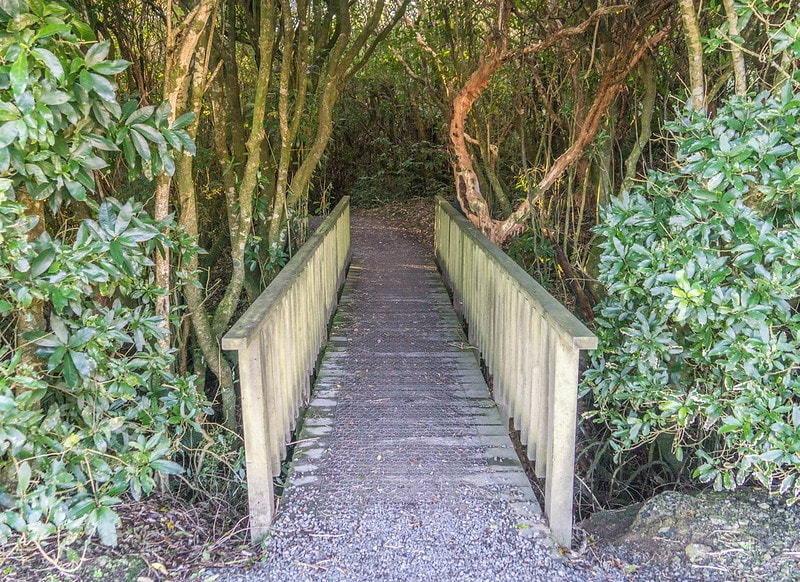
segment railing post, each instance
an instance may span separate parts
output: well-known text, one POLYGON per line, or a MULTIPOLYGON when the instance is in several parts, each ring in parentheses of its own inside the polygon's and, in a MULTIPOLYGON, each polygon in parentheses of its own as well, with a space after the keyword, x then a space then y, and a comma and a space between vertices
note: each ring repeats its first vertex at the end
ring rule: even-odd
POLYGON ((549 426, 547 443, 547 459, 548 473, 545 486, 545 511, 549 518, 554 539, 561 545, 570 547, 572 532, 573 492, 575 441, 577 402, 577 389, 579 377, 579 351, 567 345, 559 338, 554 338, 551 347, 554 363, 551 387, 549 391, 549 426))
POLYGON ((269 388, 263 379, 260 342, 254 342, 246 348, 239 351, 239 367, 240 383, 250 388, 241 392, 243 424, 248 428, 245 432, 245 456, 247 469, 251 538, 260 539, 266 535, 273 516, 274 504, 273 479, 270 447, 271 441, 268 423, 266 393, 269 388))

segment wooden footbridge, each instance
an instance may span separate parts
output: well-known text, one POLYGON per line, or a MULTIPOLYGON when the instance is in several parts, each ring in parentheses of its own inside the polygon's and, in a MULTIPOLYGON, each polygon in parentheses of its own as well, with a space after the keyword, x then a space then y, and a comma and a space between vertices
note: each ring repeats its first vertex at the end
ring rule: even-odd
POLYGON ((572 529, 574 444, 580 350, 596 348, 595 336, 443 199, 436 203, 435 257, 389 224, 369 219, 354 222, 352 253, 349 200, 342 201, 222 341, 224 349, 238 351, 252 538, 268 538, 267 562, 258 579, 303 579, 323 572, 326 579, 474 579, 520 579, 555 554, 553 542, 569 547, 572 529), (507 431, 511 417, 539 477, 545 477, 543 516, 507 431), (273 481, 279 474, 293 438, 294 450, 286 487, 276 509, 273 481), (481 361, 492 383, 491 394, 480 368, 481 361))

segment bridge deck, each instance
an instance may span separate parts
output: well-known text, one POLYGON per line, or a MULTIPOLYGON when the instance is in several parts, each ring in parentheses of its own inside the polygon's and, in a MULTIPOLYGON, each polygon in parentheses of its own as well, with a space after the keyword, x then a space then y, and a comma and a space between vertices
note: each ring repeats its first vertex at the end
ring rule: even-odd
POLYGON ((565 566, 557 559, 537 503, 470 348, 467 344, 429 250, 405 237, 396 228, 373 219, 356 217, 353 223, 353 261, 310 407, 305 417, 287 487, 267 544, 266 562, 250 572, 259 579, 404 580, 435 579, 514 580, 551 578, 565 566))

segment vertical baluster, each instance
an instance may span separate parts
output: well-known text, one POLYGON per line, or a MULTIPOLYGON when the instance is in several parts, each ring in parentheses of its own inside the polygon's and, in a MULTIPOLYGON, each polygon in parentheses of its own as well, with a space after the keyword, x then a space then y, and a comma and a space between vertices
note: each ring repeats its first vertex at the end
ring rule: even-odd
POLYGON ((262 364, 265 377, 269 379, 265 387, 267 421, 269 432, 270 468, 274 474, 278 474, 283 454, 281 444, 283 440, 283 435, 280 429, 280 416, 278 391, 280 386, 280 355, 280 349, 278 337, 278 325, 279 321, 278 314, 273 311, 269 317, 269 322, 265 326, 260 343, 262 364))
POLYGON ((508 359, 509 388, 511 399, 510 415, 514 417, 515 428, 519 430, 523 421, 521 417, 522 413, 523 391, 522 380, 519 364, 521 352, 525 347, 523 336, 525 329, 525 321, 520 313, 521 297, 516 285, 509 280, 509 312, 507 326, 508 348, 504 357, 508 359))
POLYGON ((520 420, 518 425, 521 442, 528 447, 528 459, 531 455, 532 444, 532 412, 533 392, 535 388, 533 369, 537 351, 537 322, 533 308, 525 294, 519 293, 519 321, 522 328, 520 336, 520 345, 518 353, 518 371, 520 382, 521 399, 520 404, 520 420))
POLYGON ((281 460, 286 456, 286 446, 291 432, 290 423, 290 384, 291 380, 290 376, 291 362, 290 364, 291 334, 288 319, 288 294, 284 294, 280 302, 278 310, 280 341, 280 358, 277 363, 280 369, 279 376, 279 383, 277 393, 280 399, 279 404, 279 431, 281 442, 281 460))
POLYGON ((551 358, 550 344, 551 340, 551 330, 544 317, 540 317, 540 325, 541 331, 540 335, 539 354, 540 366, 536 391, 537 395, 537 408, 534 413, 536 428, 536 461, 535 470, 537 477, 541 478, 546 476, 548 472, 548 458, 547 454, 549 422, 549 395, 551 368, 550 362, 551 358))
POLYGON ((510 414, 504 360, 505 350, 505 343, 504 322, 506 318, 505 309, 506 292, 505 285, 505 278, 492 262, 487 261, 490 265, 490 272, 486 274, 493 279, 494 285, 490 289, 491 297, 490 301, 493 305, 493 313, 489 323, 493 338, 491 350, 493 360, 490 369, 492 374, 496 400, 507 426, 510 414))

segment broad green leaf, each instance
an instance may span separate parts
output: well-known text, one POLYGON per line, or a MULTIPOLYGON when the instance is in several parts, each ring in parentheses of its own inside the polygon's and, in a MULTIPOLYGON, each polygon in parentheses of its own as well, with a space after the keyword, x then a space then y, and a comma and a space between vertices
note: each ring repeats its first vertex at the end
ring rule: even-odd
POLYGON ((41 47, 36 47, 31 50, 32 55, 45 65, 53 76, 60 81, 64 79, 64 70, 60 60, 50 51, 41 47))
POLYGON ((28 71, 27 52, 22 51, 17 58, 11 67, 9 74, 9 77, 13 93, 17 97, 21 96, 25 91, 28 85, 28 71))
POLYGON ((97 531, 101 541, 104 545, 114 547, 117 545, 117 527, 120 523, 120 519, 114 511, 107 507, 101 506, 96 511, 97 531))
POLYGON ((68 356, 71 360, 76 370, 82 377, 87 378, 90 376, 95 366, 94 361, 84 352, 69 350, 68 356))
POLYGON ((179 474, 184 473, 184 468, 179 464, 169 460, 165 459, 156 459, 151 462, 151 467, 156 470, 162 473, 170 475, 179 474))
POLYGON ((71 389, 77 388, 80 380, 79 375, 69 352, 67 351, 64 356, 62 362, 62 370, 63 378, 68 387, 71 389))
POLYGON ((16 106, 12 103, 0 101, 0 121, 6 121, 19 119, 20 113, 16 106))
POLYGON ((114 261, 114 263, 128 275, 133 277, 133 271, 130 264, 120 243, 118 240, 112 240, 109 244, 109 251, 114 261))
POLYGON ((66 345, 69 340, 69 333, 63 320, 59 317, 55 315, 51 315, 50 322, 51 328, 55 336, 59 341, 62 345, 66 345))
POLYGON ((135 124, 131 127, 144 136, 150 141, 156 144, 161 145, 165 145, 166 141, 163 135, 158 131, 152 127, 144 124, 135 124))
POLYGON ((97 156, 89 156, 80 160, 80 164, 84 167, 88 169, 93 171, 100 170, 107 167, 108 163, 103 159, 97 156))
POLYGON ((125 122, 127 126, 142 122, 152 116, 155 110, 155 106, 147 106, 136 110, 132 112, 125 122))
POLYGON ((104 41, 92 45, 86 53, 84 60, 87 68, 91 70, 94 66, 103 61, 107 58, 110 48, 110 41, 104 41))
POLYGON ((71 21, 72 26, 79 37, 82 41, 87 42, 92 42, 97 40, 94 32, 91 27, 90 27, 83 22, 76 19, 71 21))
POLYGON ((1 10, 13 18, 17 18, 20 14, 22 8, 22 4, 20 0, 0 0, 0 10, 1 10))
POLYGON ((121 207, 117 217, 114 229, 114 235, 118 237, 127 229, 131 222, 133 215, 133 209, 130 203, 127 203, 121 207))
POLYGON ((15 140, 18 134, 17 124, 16 121, 8 121, 0 125, 0 148, 6 148, 15 140))
POLYGON ((113 60, 111 61, 105 61, 98 63, 92 67, 91 66, 92 71, 98 74, 106 76, 114 76, 126 70, 131 62, 123 60, 113 60))
POLYGON ((19 498, 24 495, 30 482, 32 474, 31 465, 26 461, 24 461, 17 466, 17 481, 16 494, 19 498))
POLYGON ((188 112, 178 117, 173 124, 171 128, 173 130, 183 129, 188 126, 194 121, 195 117, 195 112, 188 112))
POLYGON ((46 272, 47 270, 54 261, 56 257, 56 252, 52 246, 46 248, 33 258, 31 264, 30 273, 32 277, 37 277, 46 272))
POLYGON ((140 157, 149 162, 152 156, 146 139, 139 133, 135 130, 131 129, 129 135, 134 146, 140 157))
POLYGON ((40 29, 36 35, 38 39, 48 38, 55 35, 60 35, 62 36, 70 34, 72 29, 66 24, 62 22, 52 22, 47 24, 46 24, 40 29))
POLYGON ((119 149, 111 140, 103 136, 95 134, 90 134, 92 135, 87 136, 87 141, 94 147, 101 150, 106 151, 118 151, 119 149))
POLYGON ((136 155, 133 144, 131 139, 125 139, 122 143, 123 154, 126 162, 131 169, 136 166, 136 155))
POLYGON ((62 91, 50 91, 52 92, 43 93, 39 99, 39 103, 46 105, 62 105, 70 101, 70 96, 62 91))
POLYGON ((116 98, 116 88, 114 84, 105 77, 94 73, 89 73, 92 81, 92 87, 99 97, 108 101, 114 101, 116 98))

